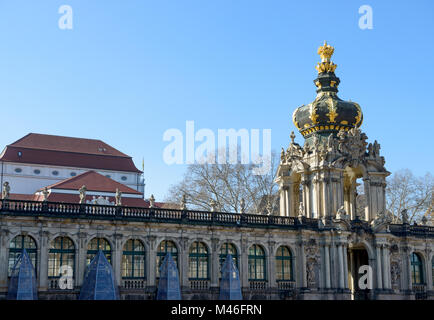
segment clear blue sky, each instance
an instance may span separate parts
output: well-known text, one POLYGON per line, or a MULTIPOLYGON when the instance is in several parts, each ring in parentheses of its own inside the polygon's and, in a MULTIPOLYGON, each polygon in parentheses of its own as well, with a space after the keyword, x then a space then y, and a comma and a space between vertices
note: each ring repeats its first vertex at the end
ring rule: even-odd
MULTIPOLYGON (((433 140, 434 106, 432 100, 434 44, 434 1, 339 0, 317 1, 190 0, 168 1, 47 0, 41 1, 0 0, 0 93, 1 125, 0 146, 4 146, 31 132, 101 139, 133 157, 137 167, 145 157, 146 197, 153 193, 158 201, 164 197, 169 186, 182 178, 185 167, 181 165, 167 166, 162 159, 163 149, 169 144, 162 139, 165 130, 175 127, 185 132, 185 120, 194 120, 196 128, 225 129, 272 129, 272 147, 276 150, 288 146, 290 132, 296 129, 291 120, 292 111, 300 105, 310 103, 316 95, 312 80, 318 75, 314 67, 319 60, 316 50, 325 39, 336 48, 333 60, 338 66, 336 73, 341 80, 339 97, 359 102, 364 114, 363 129, 371 141, 378 139, 389 171, 408 168, 418 175, 433 171, 434 155, 433 140), (73 8, 73 30, 58 29, 58 9, 65 3, 73 8), (373 7, 373 30, 361 30, 358 25, 360 6, 365 4, 373 7)), ((303 139, 297 131, 298 143, 303 139)))

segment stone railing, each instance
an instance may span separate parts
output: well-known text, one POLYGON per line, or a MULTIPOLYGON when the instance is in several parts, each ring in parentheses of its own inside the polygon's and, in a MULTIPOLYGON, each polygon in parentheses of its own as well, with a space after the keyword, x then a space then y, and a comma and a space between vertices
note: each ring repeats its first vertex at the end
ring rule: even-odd
POLYGON ((189 280, 190 284, 190 289, 195 290, 207 290, 209 289, 210 281, 208 280, 189 280))
POLYGON ((122 279, 121 284, 121 288, 124 289, 145 289, 147 283, 145 279, 122 279))
POLYGON ((59 281, 60 277, 48 277, 48 289, 51 290, 72 290, 75 288, 68 289, 70 288, 66 288, 62 289, 59 287, 59 281))
POLYGON ((295 281, 283 280, 278 280, 277 282, 277 286, 279 290, 291 290, 295 288, 295 281))
MULTIPOLYGON (((242 227, 270 228, 291 229, 305 228, 310 229, 318 229, 318 219, 302 218, 275 216, 271 215, 230 213, 156 208, 129 207, 106 205, 32 201, 18 200, 0 200, 0 214, 19 216, 36 216, 85 219, 103 219, 133 221, 148 222, 162 222, 182 224, 221 225, 221 226, 242 227)), ((391 233, 399 236, 404 235, 410 235, 425 237, 434 237, 434 227, 398 224, 391 224, 390 229, 391 233)), ((355 220, 351 221, 351 228, 359 228, 370 229, 369 223, 361 220, 355 220)))
POLYGON ((257 290, 261 291, 266 289, 267 285, 267 282, 264 280, 249 280, 249 286, 250 290, 257 290))
POLYGON ((119 219, 129 221, 184 223, 195 224, 239 226, 275 227, 279 228, 283 227, 296 228, 299 224, 295 218, 291 217, 269 216, 265 215, 213 212, 189 210, 184 210, 157 208, 123 207, 119 206, 88 204, 76 204, 70 203, 48 202, 13 200, 0 200, 1 214, 5 214, 19 216, 40 216, 66 218, 89 219, 119 219))
POLYGON ((415 293, 415 299, 418 300, 426 300, 427 298, 427 286, 424 284, 413 284, 412 286, 415 293))

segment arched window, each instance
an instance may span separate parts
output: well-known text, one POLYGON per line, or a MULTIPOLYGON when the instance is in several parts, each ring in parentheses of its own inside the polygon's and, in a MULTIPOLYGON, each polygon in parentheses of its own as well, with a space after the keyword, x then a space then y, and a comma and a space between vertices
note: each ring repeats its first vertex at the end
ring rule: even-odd
POLYGON ((424 282, 423 267, 422 260, 419 254, 415 253, 412 253, 411 258, 411 269, 412 283, 415 284, 423 284, 424 282))
POLYGON ((171 255, 174 261, 176 266, 178 266, 178 251, 176 246, 174 242, 166 240, 165 240, 160 243, 160 244, 157 251, 157 257, 156 266, 157 268, 156 273, 157 279, 159 276, 159 270, 161 266, 163 260, 167 253, 171 253, 171 255))
POLYGON ((26 250, 29 256, 36 271, 37 269, 37 248, 35 240, 31 237, 27 235, 18 235, 11 240, 9 250, 8 276, 10 276, 13 267, 21 254, 23 249, 27 249, 26 250))
POLYGON ((86 263, 89 264, 96 254, 97 254, 98 250, 102 250, 109 263, 111 263, 111 247, 109 243, 106 239, 102 238, 93 238, 88 245, 87 256, 86 263))
POLYGON ((219 259, 220 264, 219 275, 220 279, 221 277, 221 269, 225 261, 228 254, 232 254, 231 255, 236 267, 239 268, 238 265, 238 256, 236 246, 230 243, 225 243, 221 246, 220 250, 219 259))
POLYGON ((56 237, 51 243, 49 251, 48 262, 48 277, 54 278, 62 276, 59 271, 61 266, 70 266, 72 270, 72 277, 73 277, 75 262, 75 247, 73 242, 70 238, 66 237, 56 237))
POLYGON ((126 242, 123 249, 122 262, 122 278, 127 279, 145 278, 145 248, 143 244, 140 240, 135 239, 131 239, 126 242))
POLYGON ((189 252, 189 279, 198 280, 207 280, 209 275, 208 272, 208 261, 209 263, 208 254, 208 250, 205 244, 201 242, 194 242, 191 246, 189 252))
POLYGON ((259 280, 263 281, 266 280, 266 271, 265 266, 266 260, 265 253, 261 246, 254 244, 256 245, 252 245, 249 249, 248 261, 249 273, 249 280, 259 280))
POLYGON ((289 281, 293 280, 293 274, 292 269, 293 271, 292 260, 292 256, 291 252, 289 248, 285 246, 280 246, 277 251, 276 256, 276 280, 279 281, 289 281))

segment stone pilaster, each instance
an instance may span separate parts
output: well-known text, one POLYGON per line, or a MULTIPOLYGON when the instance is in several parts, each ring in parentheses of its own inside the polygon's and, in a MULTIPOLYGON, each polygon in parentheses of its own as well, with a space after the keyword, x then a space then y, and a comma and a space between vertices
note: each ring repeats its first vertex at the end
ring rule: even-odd
POLYGON ((377 289, 383 289, 383 285, 382 274, 383 271, 382 266, 382 261, 381 256, 382 258, 381 251, 381 246, 382 245, 378 244, 376 246, 376 277, 377 289))
MULTIPOLYGON (((157 249, 156 244, 156 237, 154 236, 148 236, 146 240, 147 240, 147 245, 148 249, 146 253, 146 260, 147 264, 146 273, 147 285, 150 286, 155 286, 156 284, 155 279, 156 281, 156 268, 157 270, 156 261, 156 253, 157 249)), ((178 257, 178 266, 179 264, 179 255, 178 257)), ((179 270, 179 265, 178 268, 179 270)))
POLYGON ((114 237, 114 246, 112 254, 112 257, 113 271, 115 275, 115 279, 118 286, 121 285, 121 262, 123 249, 122 246, 122 241, 123 237, 122 234, 115 233, 113 239, 114 237))
POLYGON ((42 291, 46 291, 48 288, 48 252, 49 246, 48 241, 49 233, 41 230, 39 234, 40 238, 37 257, 38 261, 37 263, 39 266, 38 270, 39 290, 42 291))
POLYGON ((210 286, 213 287, 218 287, 219 277, 218 278, 220 266, 219 265, 219 254, 218 250, 219 240, 218 238, 212 238, 211 240, 212 244, 211 257, 211 266, 210 270, 211 274, 211 281, 210 286))

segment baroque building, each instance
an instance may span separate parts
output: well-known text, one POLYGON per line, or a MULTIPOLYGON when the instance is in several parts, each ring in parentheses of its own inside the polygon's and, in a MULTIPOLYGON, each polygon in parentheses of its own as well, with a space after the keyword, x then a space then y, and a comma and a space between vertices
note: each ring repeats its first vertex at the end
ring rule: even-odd
MULTIPOLYGON (((331 60, 334 49, 325 43, 318 51, 322 61, 317 65, 318 75, 314 82, 317 88, 317 98, 311 103, 300 107, 293 113, 293 121, 305 140, 303 146, 297 144, 293 133, 288 150, 282 150, 276 181, 280 188, 280 211, 267 214, 225 213, 188 210, 183 202, 180 209, 167 209, 150 205, 140 207, 117 201, 115 205, 86 202, 82 192, 68 202, 58 202, 53 198, 13 199, 4 189, 0 212, 0 297, 6 298, 12 267, 24 247, 35 268, 39 299, 77 299, 84 280, 85 268, 100 249, 112 266, 121 299, 155 299, 159 276, 159 270, 163 257, 170 253, 178 270, 182 299, 218 299, 222 266, 227 255, 231 255, 238 270, 243 299, 434 299, 433 279, 434 263, 434 227, 430 225, 410 225, 405 217, 400 224, 393 224, 385 207, 385 180, 388 175, 378 142, 368 143, 366 135, 360 129, 363 119, 361 107, 355 102, 341 100, 337 95, 340 80, 335 74, 336 65, 331 60), (61 283, 61 266, 69 266, 72 285, 65 288, 61 283), (364 201, 358 201, 363 194, 364 201)), ((78 188, 74 181, 64 181, 50 187, 60 193, 69 188, 78 188)))

